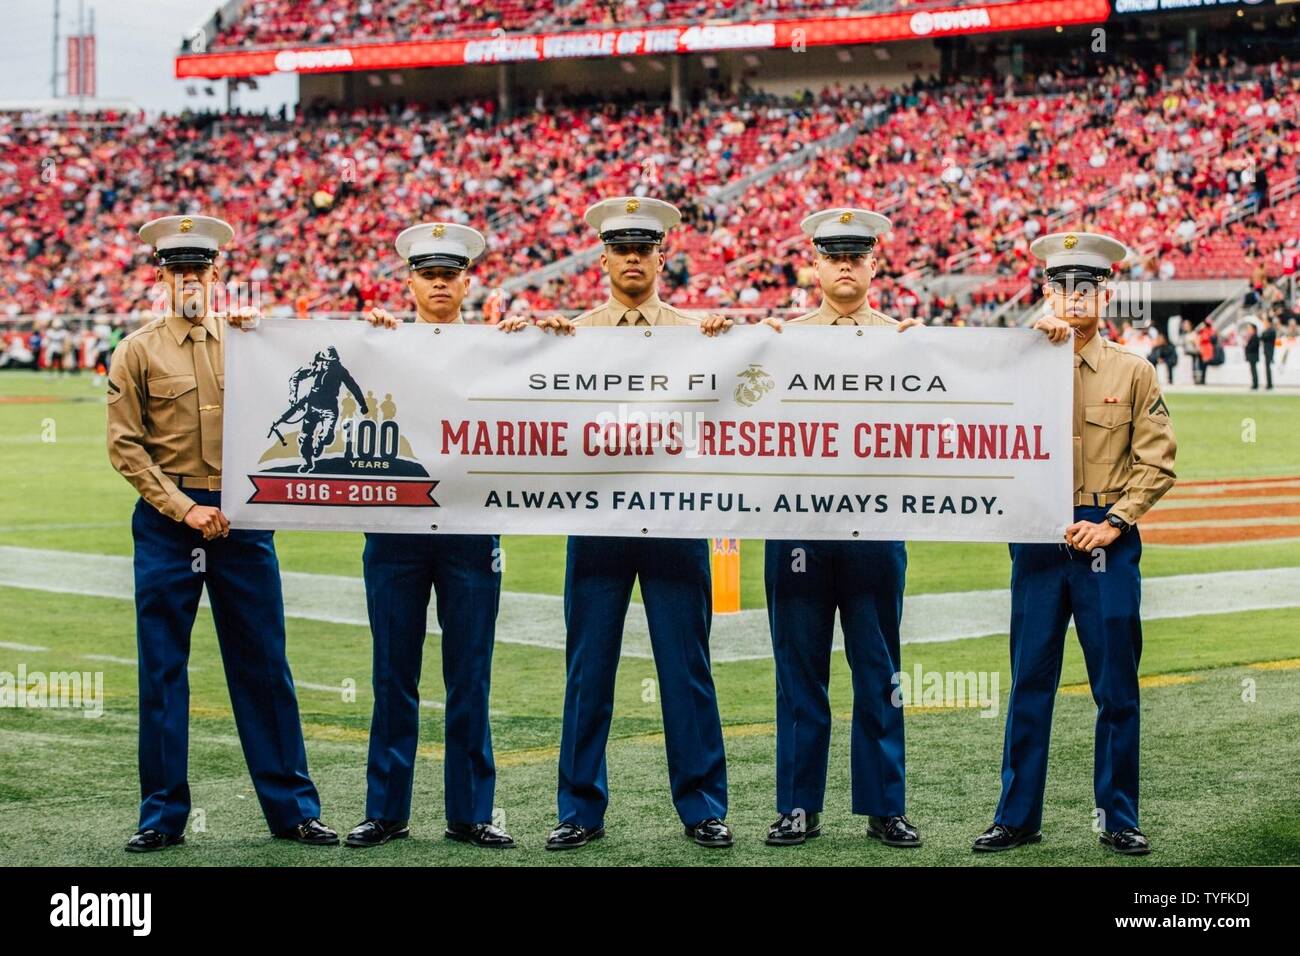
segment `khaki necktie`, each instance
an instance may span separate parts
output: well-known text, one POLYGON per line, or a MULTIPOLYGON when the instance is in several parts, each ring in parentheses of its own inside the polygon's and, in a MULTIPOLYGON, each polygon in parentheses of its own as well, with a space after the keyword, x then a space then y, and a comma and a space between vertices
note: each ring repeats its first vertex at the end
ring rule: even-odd
POLYGON ((207 332, 203 325, 193 325, 188 334, 193 343, 194 365, 197 383, 199 406, 199 429, 203 461, 216 473, 221 473, 222 443, 221 390, 206 346, 207 332))
POLYGON ((636 309, 632 309, 623 314, 620 324, 632 326, 648 326, 649 324, 645 317, 636 309))
POLYGON ((1082 451, 1082 441, 1085 429, 1084 408, 1084 397, 1081 370, 1082 362, 1082 355, 1076 352, 1073 356, 1074 365, 1073 374, 1073 418, 1074 440, 1076 444, 1075 467, 1074 479, 1076 492, 1084 490, 1084 465, 1082 451))

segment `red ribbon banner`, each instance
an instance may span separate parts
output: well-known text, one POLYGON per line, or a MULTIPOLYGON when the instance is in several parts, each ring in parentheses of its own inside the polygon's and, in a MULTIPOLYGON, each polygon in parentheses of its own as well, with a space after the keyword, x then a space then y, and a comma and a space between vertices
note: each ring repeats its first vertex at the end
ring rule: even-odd
POLYGON ((439 481, 341 478, 299 475, 278 476, 264 475, 249 475, 255 490, 248 503, 361 507, 439 507, 432 494, 439 481))

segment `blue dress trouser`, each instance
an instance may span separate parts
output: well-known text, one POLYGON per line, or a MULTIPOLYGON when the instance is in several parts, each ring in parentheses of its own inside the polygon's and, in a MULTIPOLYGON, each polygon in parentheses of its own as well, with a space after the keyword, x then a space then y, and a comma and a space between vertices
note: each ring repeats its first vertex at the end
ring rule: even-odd
MULTIPOLYGON (((320 816, 319 795, 309 776, 294 685, 287 659, 281 579, 271 531, 231 530, 228 537, 205 541, 200 533, 166 516, 140 498, 132 518, 140 696, 139 765, 141 788, 140 827, 178 836, 184 832, 192 802, 187 774, 189 702, 188 663, 192 630, 201 594, 206 583, 239 739, 265 819, 273 833, 289 830, 305 819, 320 816)), ((186 491, 198 505, 219 507, 220 492, 186 491)))
POLYGON ((560 822, 590 827, 602 826, 608 801, 606 747, 613 711, 616 673, 633 584, 639 578, 659 682, 672 800, 683 823, 691 827, 708 818, 725 818, 727 807, 725 752, 708 648, 712 608, 709 544, 704 540, 603 537, 569 537, 568 542, 565 593, 567 674, 559 767, 558 806, 560 822))
POLYGON ((836 610, 840 615, 853 689, 851 733, 852 812, 886 817, 905 813, 905 755, 903 709, 894 703, 895 675, 900 671, 900 629, 907 557, 903 542, 768 540, 765 552, 765 584, 776 674, 777 756, 777 811, 814 813, 823 810, 832 723, 828 687, 836 610))
POLYGON ((366 818, 406 822, 410 815, 420 719, 419 683, 431 593, 436 593, 445 691, 444 790, 446 820, 451 823, 491 823, 496 779, 489 720, 490 677, 501 582, 499 538, 493 535, 443 535, 367 533, 362 561, 373 644, 372 684, 375 698, 369 743, 366 818))
MULTIPOLYGON (((1005 731, 1001 797, 995 817, 997 823, 1038 831, 1041 824, 1053 707, 1061 672, 1066 630, 1073 616, 1097 710, 1095 734, 1094 792, 1103 828, 1109 832, 1138 826, 1139 766, 1139 697, 1138 668, 1142 643, 1140 612, 1140 537, 1136 526, 1121 534, 1104 552, 1104 566, 1094 567, 1100 559, 1062 544, 1012 544, 1011 688, 1005 731)), ((1074 520, 1103 521, 1108 508, 1076 507, 1074 520)))

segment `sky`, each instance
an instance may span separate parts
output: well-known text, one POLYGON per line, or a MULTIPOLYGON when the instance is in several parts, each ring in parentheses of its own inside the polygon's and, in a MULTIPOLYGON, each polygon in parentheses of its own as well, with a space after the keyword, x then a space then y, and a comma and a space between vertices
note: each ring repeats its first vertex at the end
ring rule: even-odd
MULTIPOLYGON (((226 81, 177 81, 174 76, 174 57, 184 36, 210 17, 220 0, 81 0, 88 14, 93 7, 98 58, 97 81, 101 99, 130 100, 145 110, 174 112, 187 108, 225 108, 226 81), (187 96, 186 86, 197 86, 197 96, 187 96), (205 96, 204 87, 210 87, 215 95, 205 96)), ((0 0, 0 101, 46 99, 51 95, 50 82, 54 0, 0 0)), ((258 78, 259 91, 239 90, 235 105, 256 109, 266 106, 276 110, 284 101, 292 105, 297 99, 297 78, 289 74, 258 78)), ((78 0, 60 0, 61 38, 76 31, 78 0)), ((66 68, 66 42, 60 39, 60 70, 66 68)), ((67 87, 62 77, 59 84, 60 96, 67 87)))

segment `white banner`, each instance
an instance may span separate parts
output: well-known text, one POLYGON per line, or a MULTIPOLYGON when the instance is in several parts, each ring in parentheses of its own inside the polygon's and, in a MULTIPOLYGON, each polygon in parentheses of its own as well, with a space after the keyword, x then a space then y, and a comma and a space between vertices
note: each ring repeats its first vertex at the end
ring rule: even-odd
POLYGON ((531 329, 507 335, 492 327, 405 325, 393 331, 355 322, 264 320, 256 331, 227 333, 222 507, 236 528, 470 533, 1057 542, 1072 516, 1071 353, 1029 330, 800 328, 739 327, 712 339, 693 329, 583 329, 562 338, 531 329))

